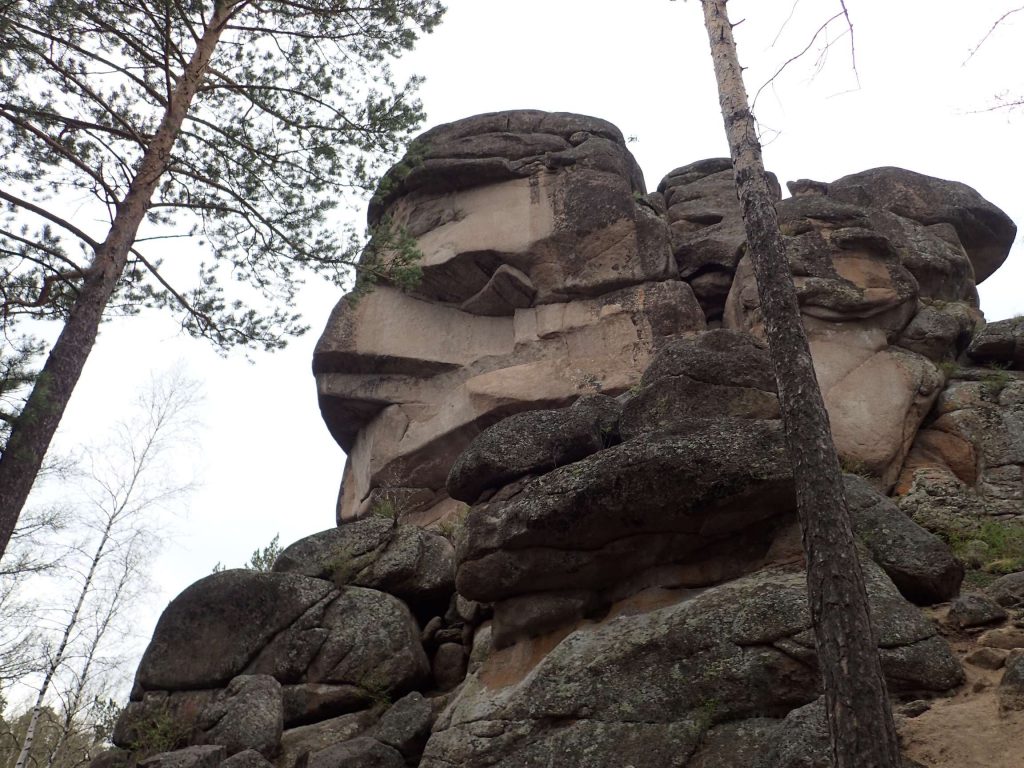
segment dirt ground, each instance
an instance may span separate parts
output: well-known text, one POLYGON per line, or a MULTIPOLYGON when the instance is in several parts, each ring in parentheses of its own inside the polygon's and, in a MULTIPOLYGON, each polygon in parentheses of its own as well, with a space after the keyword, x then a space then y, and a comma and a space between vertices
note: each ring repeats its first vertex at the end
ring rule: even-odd
POLYGON ((929 709, 916 717, 897 716, 897 726, 905 754, 928 768, 1024 768, 1024 711, 1000 713, 997 695, 998 685, 1004 670, 986 670, 963 661, 963 657, 978 647, 976 640, 981 631, 963 633, 951 630, 943 621, 947 609, 940 608, 930 612, 954 650, 961 657, 967 680, 951 697, 933 699, 929 709))

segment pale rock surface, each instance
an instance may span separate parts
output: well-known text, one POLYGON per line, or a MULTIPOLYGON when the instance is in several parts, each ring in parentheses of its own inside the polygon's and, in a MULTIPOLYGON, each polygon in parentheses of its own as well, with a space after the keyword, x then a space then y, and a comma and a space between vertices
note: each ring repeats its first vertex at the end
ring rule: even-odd
POLYGON ((381 186, 388 191, 374 199, 369 216, 371 227, 385 216, 417 239, 423 276, 415 291, 431 300, 463 305, 480 293, 503 264, 516 268, 536 292, 536 304, 559 302, 573 296, 594 296, 627 285, 675 277, 665 222, 633 196, 644 196, 643 177, 619 130, 607 122, 584 116, 523 110, 472 117, 428 131, 414 141, 403 164, 385 176, 381 186))
POLYGON ((370 223, 401 227, 417 241, 423 278, 409 294, 382 285, 356 303, 342 298, 316 348, 314 362, 322 413, 332 433, 349 455, 338 510, 338 520, 364 516, 383 493, 401 500, 402 513, 426 523, 452 513, 443 485, 451 465, 479 431, 512 413, 568 405, 584 393, 620 394, 636 384, 652 350, 667 336, 704 327, 704 314, 689 285, 680 281, 669 243, 669 225, 646 199, 643 178, 618 129, 604 121, 584 116, 526 110, 477 116, 435 128, 415 140, 406 159, 385 178, 369 212, 370 223))
MULTIPOLYGON (((829 415, 837 450, 848 466, 874 475, 885 489, 894 485, 914 434, 941 389, 944 377, 927 356, 895 345, 903 336, 907 346, 940 358, 954 352, 960 336, 955 316, 951 330, 937 320, 906 331, 918 313, 934 318, 932 306, 919 304, 919 282, 905 264, 907 251, 873 224, 879 210, 841 202, 820 194, 806 194, 782 201, 777 207, 818 379, 829 415), (933 336, 925 334, 931 325, 942 329, 933 336)), ((752 268, 746 256, 739 263, 725 309, 724 326, 763 335, 763 321, 752 268)), ((906 220, 905 227, 920 226, 906 220)), ((969 311, 959 313, 970 319, 969 311)))
MULTIPOLYGON (((332 320, 318 345, 315 361, 322 413, 348 456, 339 513, 342 519, 367 513, 375 502, 374 488, 395 494, 407 504, 402 513, 418 512, 445 500, 444 484, 453 462, 472 438, 488 425, 516 412, 569 405, 582 394, 620 394, 636 384, 653 350, 671 335, 704 328, 704 318, 687 284, 678 281, 644 284, 610 292, 600 297, 517 310, 511 317, 481 318, 437 304, 430 304, 382 286, 358 302, 350 325, 358 329, 351 336, 337 331, 339 325, 332 320), (444 367, 401 362, 418 351, 421 359, 441 360, 444 367), (345 345, 356 348, 350 356, 362 361, 352 364, 334 353, 345 345), (467 336, 466 329, 487 327, 483 335, 467 336), (380 367, 364 369, 376 360, 380 367)), ((334 317, 346 315, 344 299, 334 317)))

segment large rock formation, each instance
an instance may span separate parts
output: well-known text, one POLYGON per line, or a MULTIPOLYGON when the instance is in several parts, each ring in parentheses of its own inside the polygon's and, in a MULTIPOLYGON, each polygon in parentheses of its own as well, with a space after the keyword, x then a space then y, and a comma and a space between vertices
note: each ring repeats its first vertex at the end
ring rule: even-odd
MULTIPOLYGON (((229 570, 198 582, 169 604, 143 660, 114 741, 136 760, 228 768, 380 766, 651 766, 763 768, 831 765, 789 464, 760 310, 727 159, 709 159, 675 169, 651 195, 617 128, 592 117, 524 111, 478 116, 426 132, 384 181, 370 208, 370 225, 416 241, 423 275, 411 290, 385 285, 339 302, 315 351, 314 369, 324 421, 348 455, 336 526, 287 546, 269 574, 229 570)), ((948 546, 961 526, 1024 512, 1023 383, 1015 371, 962 366, 956 360, 1021 367, 1021 324, 994 324, 974 338, 981 317, 975 286, 1005 259, 1015 228, 1000 211, 964 185, 884 167, 832 182, 797 182, 778 208, 805 324, 846 475, 846 488, 890 691, 920 716, 930 697, 964 689, 964 669, 943 635, 1019 619, 1021 574, 1005 576, 987 594, 966 595, 954 606, 942 634, 920 608, 956 598, 965 570, 948 546)), ((1016 712, 1020 665, 1010 650, 1024 635, 1010 626, 988 629, 975 662, 1011 668, 1001 694, 1006 712, 1016 712)), ((372 246, 367 261, 390 258, 372 246)))
POLYGON ((434 129, 415 141, 405 162, 386 177, 369 213, 371 227, 385 221, 414 237, 421 254, 422 279, 408 294, 383 285, 357 301, 342 299, 315 350, 314 365, 324 419, 348 455, 338 519, 360 516, 384 499, 427 522, 451 509, 443 489, 448 470, 464 446, 485 427, 515 412, 566 405, 585 393, 620 394, 636 384, 652 352, 667 336, 704 327, 704 316, 688 284, 678 280, 666 223, 645 200, 643 178, 618 129, 603 121, 578 115, 517 112, 476 117, 434 129))

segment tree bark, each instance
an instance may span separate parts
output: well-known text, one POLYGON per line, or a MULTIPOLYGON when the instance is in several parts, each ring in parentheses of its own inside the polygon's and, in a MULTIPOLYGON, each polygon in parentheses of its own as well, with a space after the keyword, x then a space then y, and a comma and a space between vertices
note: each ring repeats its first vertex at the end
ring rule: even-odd
POLYGON ((851 528, 839 464, 801 320, 791 272, 763 164, 760 147, 741 74, 725 0, 701 0, 747 237, 747 251, 755 272, 768 341, 776 377, 789 454, 792 461, 803 544, 807 565, 808 595, 824 689, 834 763, 839 768, 897 768, 900 764, 898 744, 864 583, 851 528))
POLYGON ((49 447, 96 339, 103 313, 123 273, 139 228, 151 204, 153 194, 170 161, 171 152, 224 28, 232 13, 230 3, 218 2, 189 62, 176 82, 160 125, 146 149, 124 199, 118 203, 110 230, 95 255, 65 324, 12 430, 0 462, 0 557, 4 553, 49 447))

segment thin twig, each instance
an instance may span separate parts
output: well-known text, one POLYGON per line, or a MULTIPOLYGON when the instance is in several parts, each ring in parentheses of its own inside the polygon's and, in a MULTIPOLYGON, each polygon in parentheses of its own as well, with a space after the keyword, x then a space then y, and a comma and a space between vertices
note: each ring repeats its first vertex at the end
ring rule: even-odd
POLYGON ((1006 12, 995 21, 990 28, 979 42, 970 52, 968 56, 964 61, 962 65, 966 65, 968 61, 972 58, 1001 24, 1010 16, 1019 12, 1024 11, 1024 5, 1006 12))

